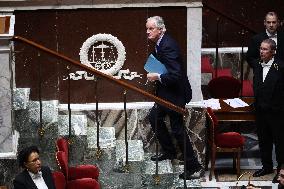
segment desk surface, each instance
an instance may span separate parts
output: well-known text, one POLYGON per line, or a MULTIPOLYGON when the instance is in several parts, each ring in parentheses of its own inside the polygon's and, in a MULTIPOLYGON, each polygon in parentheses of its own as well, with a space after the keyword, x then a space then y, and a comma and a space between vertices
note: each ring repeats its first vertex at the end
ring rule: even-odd
MULTIPOLYGON (((221 107, 222 108, 218 110, 214 110, 214 112, 217 117, 219 121, 255 121, 254 109, 252 106, 237 108, 233 108, 227 104, 221 99, 219 100, 221 107)), ((250 105, 251 104, 254 102, 254 98, 252 97, 242 97, 244 98, 240 98, 248 104, 250 105)))

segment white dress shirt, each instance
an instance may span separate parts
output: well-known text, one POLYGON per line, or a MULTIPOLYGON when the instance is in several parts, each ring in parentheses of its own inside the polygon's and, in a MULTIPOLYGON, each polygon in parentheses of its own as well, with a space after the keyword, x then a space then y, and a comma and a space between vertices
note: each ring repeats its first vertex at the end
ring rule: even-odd
POLYGON ((266 32, 269 38, 275 41, 277 47, 277 32, 274 34, 273 35, 271 34, 266 30, 266 32))
MULTIPOLYGON (((159 46, 160 43, 164 35, 164 33, 162 33, 156 44, 156 46, 159 46)), ((158 74, 158 79, 162 84, 161 80, 161 77, 160 76, 161 74, 158 74)), ((156 54, 158 51, 157 47, 155 47, 156 54)))
POLYGON ((33 181, 37 187, 39 189, 48 189, 48 188, 42 176, 42 172, 40 171, 36 174, 32 173, 28 171, 28 172, 30 175, 33 181))
POLYGON ((263 82, 264 82, 267 75, 271 66, 274 61, 274 58, 273 58, 268 62, 267 63, 261 62, 261 64, 263 68, 263 82))

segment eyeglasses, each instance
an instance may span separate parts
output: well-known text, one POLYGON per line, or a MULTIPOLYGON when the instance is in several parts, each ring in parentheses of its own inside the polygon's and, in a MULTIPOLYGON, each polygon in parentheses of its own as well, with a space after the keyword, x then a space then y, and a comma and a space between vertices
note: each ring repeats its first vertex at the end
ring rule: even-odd
POLYGON ((33 164, 34 164, 38 161, 40 161, 40 158, 39 157, 32 160, 33 161, 29 161, 26 163, 33 164))

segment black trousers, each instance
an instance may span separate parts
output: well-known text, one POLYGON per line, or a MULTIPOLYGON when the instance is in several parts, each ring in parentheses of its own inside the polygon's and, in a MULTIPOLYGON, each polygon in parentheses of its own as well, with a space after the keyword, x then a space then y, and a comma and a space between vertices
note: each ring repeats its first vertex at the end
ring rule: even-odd
POLYGON ((257 132, 261 157, 263 168, 268 169, 273 169, 272 153, 273 147, 273 143, 275 146, 275 150, 277 165, 278 163, 277 167, 279 170, 282 163, 283 165, 284 161, 284 113, 283 111, 275 112, 258 108, 256 111, 256 120, 257 132))
POLYGON ((174 145, 167 127, 164 121, 165 117, 168 115, 170 119, 170 122, 171 132, 175 138, 184 158, 184 143, 186 144, 186 167, 187 169, 191 169, 192 167, 199 166, 199 163, 196 156, 191 143, 190 139, 186 133, 185 127, 183 121, 183 115, 162 106, 156 105, 151 109, 150 113, 149 118, 152 129, 155 133, 156 118, 157 120, 157 129, 156 136, 165 154, 166 153, 175 156, 176 154, 176 149, 174 145), (184 142, 184 135, 186 135, 186 141, 184 142))

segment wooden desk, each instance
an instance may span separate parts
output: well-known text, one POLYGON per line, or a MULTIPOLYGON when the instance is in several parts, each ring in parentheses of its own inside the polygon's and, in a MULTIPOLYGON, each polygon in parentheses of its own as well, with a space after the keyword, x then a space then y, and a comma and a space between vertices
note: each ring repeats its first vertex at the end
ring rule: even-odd
MULTIPOLYGON (((237 108, 233 108, 227 104, 221 99, 219 100, 221 107, 222 108, 218 110, 214 110, 214 112, 218 119, 218 121, 255 121, 254 109, 252 106, 237 108)), ((243 97, 245 98, 240 98, 248 104, 252 104, 254 102, 254 98, 252 97, 243 97)))

